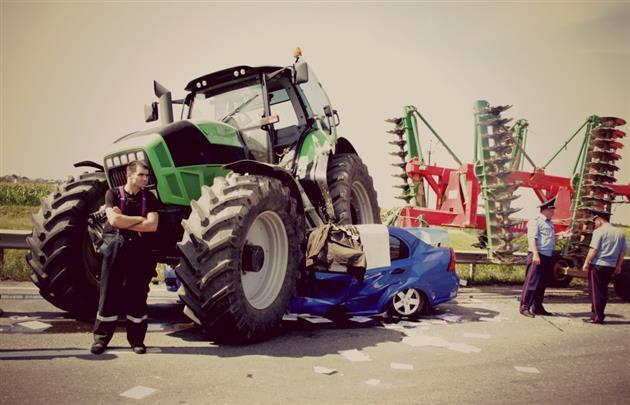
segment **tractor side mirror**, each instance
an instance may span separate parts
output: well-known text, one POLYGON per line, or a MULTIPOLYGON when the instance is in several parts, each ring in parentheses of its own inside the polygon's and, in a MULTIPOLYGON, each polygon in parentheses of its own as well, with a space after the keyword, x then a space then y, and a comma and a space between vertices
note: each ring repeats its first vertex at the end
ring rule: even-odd
POLYGON ((294 65, 294 80, 295 84, 300 84, 308 82, 309 78, 308 71, 308 66, 306 62, 298 62, 298 63, 294 65))
POLYGON ((158 104, 157 102, 153 102, 150 104, 145 104, 144 109, 144 116, 145 122, 152 122, 157 120, 158 118, 158 104))

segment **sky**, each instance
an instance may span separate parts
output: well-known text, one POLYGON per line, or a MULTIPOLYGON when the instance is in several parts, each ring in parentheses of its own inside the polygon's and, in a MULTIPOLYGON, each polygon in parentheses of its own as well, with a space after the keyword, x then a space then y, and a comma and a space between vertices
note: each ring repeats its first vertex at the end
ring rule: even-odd
MULTIPOLYGON (((503 116, 528 119, 530 128, 526 150, 538 166, 543 165, 590 115, 630 117, 630 2, 264 2, 120 2, 15 2, 1 0, 1 58, 0 175, 15 174, 36 178, 63 179, 82 170, 71 166, 82 159, 100 162, 114 140, 125 134, 152 126, 143 122, 143 105, 155 100, 151 82, 156 79, 180 98, 189 79, 234 65, 290 65, 295 47, 302 47, 304 58, 318 75, 342 121, 337 133, 351 140, 373 175, 381 207, 397 206, 392 151, 384 119, 401 115, 405 105, 415 105, 463 162, 472 162, 474 139, 473 104, 481 98, 493 105, 514 105, 503 116)), ((547 169, 547 174, 570 176, 581 141, 576 138, 547 169)), ((455 162, 425 129, 420 132, 424 150, 432 149, 431 163, 456 168, 455 162)), ((630 135, 625 141, 618 177, 621 184, 630 184, 630 135)), ((526 217, 535 214, 537 201, 529 190, 512 205, 525 208, 517 215, 526 217)), ((613 222, 630 223, 630 206, 615 206, 613 222)), ((620 129, 630 132, 630 124, 620 129)))

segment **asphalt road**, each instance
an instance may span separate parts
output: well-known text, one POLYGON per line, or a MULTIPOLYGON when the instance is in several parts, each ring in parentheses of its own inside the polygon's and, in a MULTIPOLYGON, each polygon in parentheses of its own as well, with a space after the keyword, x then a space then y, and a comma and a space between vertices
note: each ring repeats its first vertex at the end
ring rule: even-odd
POLYGON ((609 303, 607 325, 584 324, 581 319, 588 315, 589 301, 582 289, 548 290, 546 307, 557 316, 526 318, 518 314, 518 288, 464 288, 456 301, 439 306, 435 314, 418 322, 392 322, 379 319, 350 321, 343 323, 312 323, 304 319, 286 320, 283 335, 266 342, 249 346, 219 346, 212 343, 182 315, 176 297, 155 286, 150 295, 150 327, 146 342, 150 349, 146 355, 136 355, 127 347, 124 332, 119 330, 105 355, 94 356, 89 353, 91 324, 74 320, 39 297, 31 284, 1 282, 0 287, 0 306, 5 312, 0 318, 0 404, 86 404, 135 403, 170 404, 320 404, 553 403, 629 404, 630 394, 630 305, 613 297, 609 303))

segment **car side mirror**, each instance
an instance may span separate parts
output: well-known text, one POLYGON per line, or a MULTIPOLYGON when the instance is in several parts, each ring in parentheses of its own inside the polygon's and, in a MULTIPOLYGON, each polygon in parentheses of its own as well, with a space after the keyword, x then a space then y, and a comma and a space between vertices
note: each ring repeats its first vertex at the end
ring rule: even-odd
POLYGON ((308 66, 306 62, 298 62, 298 63, 294 65, 294 80, 295 84, 300 84, 308 82, 309 78, 308 71, 308 66))
POLYGON ((158 118, 158 104, 157 102, 153 102, 150 104, 145 104, 144 109, 144 116, 145 122, 152 122, 157 120, 158 118))

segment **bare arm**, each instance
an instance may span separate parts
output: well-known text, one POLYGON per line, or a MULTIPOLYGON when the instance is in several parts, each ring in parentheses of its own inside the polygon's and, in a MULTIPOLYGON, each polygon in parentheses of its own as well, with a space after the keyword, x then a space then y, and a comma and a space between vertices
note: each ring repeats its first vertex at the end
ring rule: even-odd
POLYGON ((109 224, 113 227, 120 229, 128 229, 143 222, 146 218, 139 216, 129 216, 122 214, 118 207, 106 207, 106 213, 109 224))
POLYGON ((595 256, 597 252, 597 250, 593 248, 590 248, 584 262, 582 270, 587 271, 591 265, 591 263, 595 256))
POLYGON ((529 251, 531 251, 533 255, 532 262, 537 265, 540 265, 541 262, 538 250, 537 251, 536 240, 535 238, 528 238, 528 243, 529 251))
POLYGON ((142 217, 131 217, 134 218, 141 218, 144 220, 138 224, 132 226, 127 229, 139 232, 156 232, 158 227, 158 212, 149 212, 146 219, 142 217))

